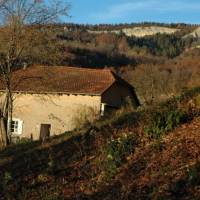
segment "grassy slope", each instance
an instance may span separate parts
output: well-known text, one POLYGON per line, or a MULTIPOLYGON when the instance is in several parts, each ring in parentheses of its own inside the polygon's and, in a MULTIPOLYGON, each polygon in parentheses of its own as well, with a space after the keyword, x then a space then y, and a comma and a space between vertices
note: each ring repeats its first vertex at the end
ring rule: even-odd
POLYGON ((21 144, 16 146, 10 147, 0 153, 0 199, 58 199, 107 199, 111 200, 120 199, 199 199, 200 195, 199 191, 200 181, 199 177, 200 173, 200 138, 199 134, 200 126, 200 118, 197 117, 168 134, 157 140, 153 140, 146 137, 143 131, 144 125, 142 121, 137 121, 142 117, 137 113, 127 113, 119 116, 85 129, 79 132, 69 133, 52 139, 48 142, 42 145, 37 142, 21 144), (126 161, 121 164, 115 172, 114 177, 108 179, 106 172, 105 155, 105 146, 110 139, 114 140, 125 133, 130 133, 131 137, 134 137, 135 142, 131 154, 126 156, 126 161))
POLYGON ((129 200, 132 198, 139 199, 200 199, 199 187, 200 179, 199 181, 200 170, 199 166, 200 156, 200 145, 199 147, 200 139, 199 133, 200 127, 200 118, 193 119, 193 121, 178 128, 160 141, 149 145, 143 148, 139 148, 136 153, 132 156, 131 161, 125 166, 117 180, 124 187, 128 187, 128 195, 126 194, 129 200))

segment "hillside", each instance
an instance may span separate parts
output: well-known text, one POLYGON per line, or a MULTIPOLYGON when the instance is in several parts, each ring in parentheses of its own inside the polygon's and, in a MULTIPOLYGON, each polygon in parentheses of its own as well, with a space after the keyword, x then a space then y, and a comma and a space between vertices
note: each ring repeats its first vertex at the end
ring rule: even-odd
POLYGON ((199 199, 199 186, 200 182, 199 177, 200 170, 199 161, 200 150, 199 146, 200 110, 200 105, 199 100, 200 88, 187 91, 180 96, 172 99, 157 106, 146 107, 137 111, 131 111, 129 107, 125 108, 111 117, 96 122, 78 131, 70 132, 58 137, 53 138, 49 141, 43 144, 37 142, 23 141, 0 152, 0 192, 0 199, 18 199, 23 200, 27 199, 31 200, 48 199, 86 199, 111 200, 117 199, 121 200, 130 199, 199 199))
POLYGON ((191 37, 195 38, 199 38, 200 36, 200 27, 197 28, 189 34, 185 35, 184 38, 191 37))
MULTIPOLYGON (((135 67, 139 64, 149 63, 149 61, 156 63, 160 61, 176 58, 187 49, 189 49, 195 45, 196 47, 197 38, 185 37, 183 36, 190 34, 199 27, 194 25, 184 24, 169 24, 147 23, 142 23, 138 24, 123 24, 109 25, 111 24, 93 25, 67 24, 50 24, 41 26, 38 34, 45 32, 45 38, 42 44, 38 47, 34 46, 31 52, 27 51, 19 61, 18 66, 25 64, 30 65, 36 64, 43 65, 63 65, 99 68, 110 67, 120 68, 122 66, 131 66, 135 67), (54 56, 49 56, 52 51, 54 56)), ((0 51, 5 52, 5 45, 2 44, 0 47, 0 51)))
POLYGON ((196 186, 200 183, 198 178, 200 170, 199 162, 200 156, 199 139, 200 118, 195 118, 193 121, 178 128, 163 139, 160 143, 148 146, 143 149, 139 149, 136 154, 132 158, 130 163, 125 167, 125 172, 128 170, 128 173, 123 173, 119 178, 125 184, 129 178, 127 185, 133 190, 130 193, 131 196, 141 198, 140 191, 152 191, 151 196, 153 198, 157 198, 163 196, 167 199, 186 199, 190 198, 199 199, 200 197, 199 190, 196 186), (130 172, 133 170, 139 168, 139 170, 136 174, 132 175, 130 172), (137 163, 141 163, 141 166, 137 165, 137 163))
POLYGON ((198 38, 188 37, 183 37, 193 32, 198 27, 193 25, 169 24, 153 24, 125 24, 111 25, 107 24, 103 25, 78 25, 74 24, 60 25, 55 25, 58 41, 62 48, 60 63, 62 65, 66 65, 98 68, 111 67, 116 69, 130 66, 135 67, 141 64, 152 64, 166 62, 179 56, 186 51, 197 45, 198 41, 198 38))
MULTIPOLYGON (((45 44, 41 51, 39 47, 29 52, 23 56, 19 62, 19 66, 24 64, 29 65, 53 65, 98 68, 111 68, 124 77, 128 74, 127 80, 129 80, 133 85, 138 87, 137 90, 143 90, 143 86, 139 86, 142 79, 146 79, 146 71, 151 71, 153 78, 155 75, 156 82, 155 87, 157 91, 157 86, 169 85, 159 82, 162 80, 156 80, 165 73, 168 80, 172 80, 174 86, 170 88, 171 91, 159 89, 163 93, 161 94, 156 92, 155 97, 163 95, 177 94, 185 87, 198 86, 198 82, 200 75, 196 72, 198 69, 196 62, 198 65, 199 53, 195 52, 193 48, 199 44, 198 38, 184 37, 185 35, 189 34, 197 28, 197 26, 184 24, 170 24, 142 23, 140 24, 121 24, 111 25, 107 24, 101 25, 88 25, 66 24, 54 24, 42 27, 48 31, 45 44), (127 30, 127 32, 131 30, 140 34, 155 33, 155 34, 142 37, 128 36, 120 30, 127 30), (183 73, 185 85, 183 86, 177 83, 180 78, 179 74, 183 73), (162 33, 156 33, 165 30, 179 30, 172 34, 162 33), (56 52, 50 57, 48 51, 54 52, 56 48, 56 52), (193 79, 190 74, 195 74, 195 79, 190 81, 189 79, 193 79), (98 34, 94 34, 87 31, 102 32, 98 34), (117 31, 121 34, 115 34, 111 31, 117 31), (149 70, 148 68, 152 68, 153 65, 153 70, 149 70), (186 64, 189 65, 186 70, 186 64), (139 72, 141 76, 137 76, 139 72), (137 77, 141 77, 140 81, 137 77), (191 81, 195 84, 190 84, 191 81)), ((142 93, 142 98, 148 100, 142 93)), ((149 87, 148 83, 145 87, 149 87)), ((179 83, 183 82, 182 79, 179 83)))
POLYGON ((200 122, 200 110, 199 88, 190 90, 187 89, 199 86, 200 80, 200 66, 199 62, 200 50, 191 48, 198 44, 198 38, 189 37, 183 38, 197 28, 196 26, 182 25, 138 24, 134 26, 128 25, 118 25, 80 26, 72 25, 67 28, 63 26, 53 26, 53 31, 45 42, 42 54, 38 49, 34 49, 35 54, 28 61, 26 56, 21 59, 28 65, 34 64, 87 67, 94 68, 110 68, 127 80, 134 86, 143 106, 136 111, 127 105, 117 112, 92 124, 88 124, 82 129, 66 133, 61 136, 53 138, 43 144, 26 140, 18 141, 17 145, 10 146, 5 150, 0 152, 0 199, 4 200, 11 199, 27 200, 54 199, 74 199, 108 200, 117 199, 121 200, 136 199, 153 199, 157 200, 166 199, 200 199, 199 192, 200 181, 199 176, 200 172, 199 159, 200 150, 198 145, 200 122), (141 35, 155 32, 150 27, 158 26, 160 30, 180 30, 170 34, 158 33, 141 37, 127 36, 128 32, 133 30, 141 35), (45 49, 50 47, 54 49, 55 45, 59 47, 55 57, 49 57, 45 49), (102 32, 96 35, 86 30, 102 32), (120 31, 120 34, 113 34, 113 30, 120 31), (127 33, 121 33, 120 29, 127 30, 127 33))
MULTIPOLYGON (((139 95, 142 103, 146 103, 154 99, 167 98, 173 95, 177 95, 181 92, 183 88, 190 88, 199 86, 200 75, 199 71, 199 59, 200 53, 197 47, 199 47, 199 39, 192 37, 183 37, 198 29, 198 25, 182 24, 141 23, 139 24, 120 24, 112 25, 108 24, 96 25, 64 24, 57 24, 47 25, 42 28, 47 29, 48 34, 43 45, 29 52, 27 56, 26 53, 19 61, 19 66, 38 65, 49 65, 66 66, 101 69, 106 68, 110 68, 127 80, 135 87, 139 95), (152 35, 147 35, 143 37, 128 36, 120 30, 133 30, 139 34, 156 33, 152 35), (172 30, 176 32, 168 34, 161 32, 165 30, 172 30), (87 31, 100 32, 102 33, 96 34, 87 31), (120 34, 114 34, 112 31, 120 32, 120 34)), ((2 53, 4 47, 2 44, 2 53)))

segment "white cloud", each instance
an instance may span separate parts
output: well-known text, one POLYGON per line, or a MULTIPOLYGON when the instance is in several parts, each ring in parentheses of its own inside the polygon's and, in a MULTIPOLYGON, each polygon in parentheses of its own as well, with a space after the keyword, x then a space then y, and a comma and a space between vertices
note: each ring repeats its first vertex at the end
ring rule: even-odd
POLYGON ((190 11, 199 11, 200 9, 200 1, 198 2, 193 2, 193 3, 189 0, 132 0, 132 1, 124 3, 114 5, 107 8, 106 11, 101 12, 97 13, 92 13, 90 17, 94 18, 98 20, 104 20, 119 19, 129 15, 133 12, 143 12, 147 11, 158 12, 169 12, 190 11))

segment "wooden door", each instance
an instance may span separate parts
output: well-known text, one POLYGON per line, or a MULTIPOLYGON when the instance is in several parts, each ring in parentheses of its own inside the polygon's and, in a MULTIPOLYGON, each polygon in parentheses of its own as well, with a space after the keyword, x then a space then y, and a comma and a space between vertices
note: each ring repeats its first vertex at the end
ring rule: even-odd
POLYGON ((41 124, 40 129, 40 140, 43 142, 49 138, 50 137, 50 133, 51 125, 49 124, 41 124))

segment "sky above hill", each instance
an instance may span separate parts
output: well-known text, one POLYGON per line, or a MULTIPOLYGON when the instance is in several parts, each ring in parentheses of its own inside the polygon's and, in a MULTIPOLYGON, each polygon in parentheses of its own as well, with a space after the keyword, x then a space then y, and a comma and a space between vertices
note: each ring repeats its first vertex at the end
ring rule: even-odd
POLYGON ((141 22, 146 21, 174 23, 178 22, 191 23, 200 23, 200 0, 70 0, 71 7, 70 12, 71 18, 67 18, 66 21, 69 22, 89 24, 110 23, 122 23, 141 22))

